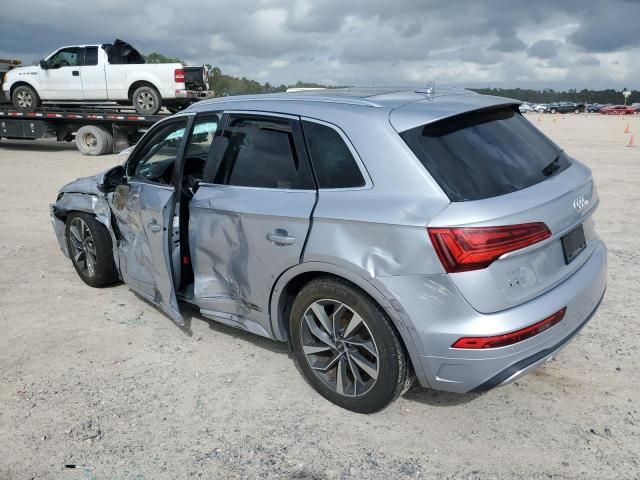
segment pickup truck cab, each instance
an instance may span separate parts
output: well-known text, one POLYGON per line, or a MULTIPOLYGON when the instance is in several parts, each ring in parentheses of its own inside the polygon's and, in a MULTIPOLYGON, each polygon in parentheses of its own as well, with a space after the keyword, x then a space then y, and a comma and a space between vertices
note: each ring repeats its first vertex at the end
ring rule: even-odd
POLYGON ((14 69, 7 73, 2 88, 6 98, 11 99, 17 109, 32 110, 40 106, 42 102, 55 103, 82 102, 87 103, 116 102, 120 104, 133 105, 139 114, 150 115, 156 114, 163 105, 175 111, 192 101, 211 97, 214 93, 208 90, 208 73, 206 67, 186 67, 179 63, 148 64, 139 52, 126 42, 115 40, 112 44, 68 46, 56 50, 37 65, 14 69))

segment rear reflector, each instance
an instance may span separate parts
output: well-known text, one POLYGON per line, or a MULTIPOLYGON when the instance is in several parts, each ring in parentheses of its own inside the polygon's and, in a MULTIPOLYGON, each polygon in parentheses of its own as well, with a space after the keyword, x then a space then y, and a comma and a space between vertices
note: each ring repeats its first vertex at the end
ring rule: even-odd
POLYGON ((183 69, 175 69, 174 74, 174 79, 176 83, 184 83, 185 81, 185 74, 183 69))
POLYGON ((551 236, 551 232, 545 224, 541 222, 493 227, 465 227, 443 228, 428 228, 428 232, 437 254, 445 270, 450 273, 482 269, 488 266, 502 255, 537 243, 551 236))
POLYGON ((452 348, 467 349, 477 349, 496 348, 510 345, 530 338, 544 331, 560 322, 564 317, 566 310, 566 306, 559 311, 539 322, 519 330, 509 333, 495 336, 483 337, 464 337, 457 340, 452 346, 452 348))

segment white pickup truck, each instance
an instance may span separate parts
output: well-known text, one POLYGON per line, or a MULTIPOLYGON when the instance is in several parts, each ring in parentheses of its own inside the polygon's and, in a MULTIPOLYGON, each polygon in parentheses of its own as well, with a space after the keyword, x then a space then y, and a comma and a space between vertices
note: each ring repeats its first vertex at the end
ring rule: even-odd
POLYGON ((122 105, 133 105, 138 113, 144 115, 154 115, 164 106, 175 112, 188 103, 213 96, 213 92, 208 89, 208 72, 206 67, 186 67, 179 63, 145 63, 144 57, 128 43, 116 39, 112 44, 71 46, 60 48, 34 66, 16 68, 6 73, 2 87, 5 97, 13 102, 16 108, 29 111, 38 108, 43 102, 61 104, 82 102, 89 103, 115 102, 122 105))

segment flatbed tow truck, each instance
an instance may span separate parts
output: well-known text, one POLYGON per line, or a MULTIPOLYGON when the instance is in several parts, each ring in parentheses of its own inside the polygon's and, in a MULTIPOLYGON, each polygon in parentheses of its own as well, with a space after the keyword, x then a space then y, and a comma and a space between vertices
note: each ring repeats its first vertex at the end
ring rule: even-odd
POLYGON ((33 111, 25 111, 14 109, 12 104, 0 104, 0 138, 30 140, 45 138, 54 138, 60 141, 74 142, 82 154, 95 156, 111 153, 117 153, 136 143, 143 133, 158 121, 171 115, 171 113, 151 115, 140 115, 133 110, 117 106, 112 108, 103 105, 92 107, 87 105, 58 107, 49 105, 33 111))

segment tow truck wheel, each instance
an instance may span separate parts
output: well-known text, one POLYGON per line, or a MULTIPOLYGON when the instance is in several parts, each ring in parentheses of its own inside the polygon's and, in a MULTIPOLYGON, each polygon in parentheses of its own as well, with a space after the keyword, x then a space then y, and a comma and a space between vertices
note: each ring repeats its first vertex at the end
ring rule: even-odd
POLYGON ((12 97, 12 101, 15 107, 20 110, 33 110, 37 108, 41 105, 40 99, 36 91, 31 87, 27 85, 21 85, 16 88, 13 92, 12 97))
POLYGON ((77 131, 75 139, 76 145, 79 151, 84 155, 97 156, 113 152, 113 137, 111 133, 104 129, 93 125, 85 125, 77 131))
POLYGON ((159 93, 155 88, 148 86, 143 86, 135 89, 132 99, 134 108, 139 114, 146 115, 154 115, 159 111, 162 105, 162 101, 159 93))

